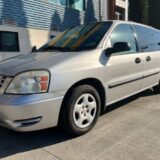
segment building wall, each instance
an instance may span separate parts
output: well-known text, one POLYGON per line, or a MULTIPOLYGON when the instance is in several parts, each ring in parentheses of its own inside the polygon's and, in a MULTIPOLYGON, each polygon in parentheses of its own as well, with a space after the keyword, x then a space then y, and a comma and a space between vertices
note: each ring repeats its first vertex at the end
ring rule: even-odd
POLYGON ((125 9, 126 5, 125 3, 127 3, 123 0, 116 0, 116 6, 118 6, 125 9))
POLYGON ((51 32, 47 30, 42 30, 30 28, 18 27, 14 27, 10 26, 0 25, 0 31, 6 31, 17 32, 19 36, 19 44, 20 52, 0 52, 0 60, 3 60, 8 58, 13 57, 20 54, 25 54, 31 51, 33 46, 37 46, 38 48, 42 46, 43 44, 47 43, 48 39, 49 39, 48 36, 52 34, 55 35, 56 35, 60 32, 51 31, 53 32, 51 32))
POLYGON ((85 23, 92 22, 100 20, 100 13, 103 21, 108 19, 108 0, 101 0, 101 6, 99 6, 99 0, 86 0, 85 3, 86 8, 85 11, 80 11, 75 9, 60 5, 50 3, 46 0, 0 0, 0 16, 1 24, 3 24, 2 22, 10 20, 15 22, 17 24, 14 26, 8 26, 11 24, 0 25, 0 30, 19 32, 20 53, 0 53, 1 59, 4 59, 9 56, 13 56, 21 53, 25 53, 30 52, 32 48, 35 44, 38 48, 49 40, 52 34, 56 35, 58 31, 60 32, 73 26, 85 23), (57 31, 52 31, 52 29, 57 30, 57 31))
MULTIPOLYGON (((99 20, 99 0, 87 0, 86 3, 86 11, 81 11, 63 6, 50 3, 45 0, 13 0, 0 0, 0 17, 5 19, 6 18, 11 18, 15 20, 16 20, 18 27, 24 27, 42 29, 50 30, 51 26, 53 25, 58 28, 61 32, 62 31, 73 26, 87 22, 95 21, 99 20)), ((107 1, 109 0, 102 0, 102 5, 101 3, 102 8, 103 18, 105 20, 107 20, 107 1)))
POLYGON ((108 16, 112 19, 119 20, 124 20, 128 21, 128 0, 111 0, 113 1, 109 1, 109 11, 110 15, 108 16))
POLYGON ((102 11, 101 12, 102 17, 102 21, 105 21, 109 19, 109 0, 102 0, 101 7, 102 11))

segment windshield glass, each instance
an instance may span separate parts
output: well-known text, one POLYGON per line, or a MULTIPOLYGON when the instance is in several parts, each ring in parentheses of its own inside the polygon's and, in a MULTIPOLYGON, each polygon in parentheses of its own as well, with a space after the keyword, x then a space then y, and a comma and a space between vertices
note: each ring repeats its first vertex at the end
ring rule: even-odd
POLYGON ((60 34, 52 39, 50 42, 41 47, 38 51, 51 51, 55 50, 64 51, 81 51, 91 49, 95 49, 102 39, 107 31, 108 31, 112 24, 112 22, 99 22, 95 23, 92 23, 75 27, 65 31, 60 34))

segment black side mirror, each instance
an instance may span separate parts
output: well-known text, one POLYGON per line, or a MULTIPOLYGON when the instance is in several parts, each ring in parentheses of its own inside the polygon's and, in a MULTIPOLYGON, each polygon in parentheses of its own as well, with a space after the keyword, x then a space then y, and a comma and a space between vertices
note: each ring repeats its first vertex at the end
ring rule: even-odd
POLYGON ((107 48, 105 51, 106 55, 111 55, 112 53, 116 53, 130 51, 131 49, 131 47, 129 43, 125 42, 117 42, 117 44, 116 42, 112 48, 107 48))
POLYGON ((32 51, 32 52, 36 52, 37 51, 37 47, 35 46, 33 46, 32 51))
POLYGON ((114 44, 113 49, 113 53, 124 52, 132 50, 131 49, 131 45, 127 42, 118 42, 114 44))
POLYGON ((110 56, 113 52, 113 48, 108 48, 105 50, 105 54, 108 56, 110 56))

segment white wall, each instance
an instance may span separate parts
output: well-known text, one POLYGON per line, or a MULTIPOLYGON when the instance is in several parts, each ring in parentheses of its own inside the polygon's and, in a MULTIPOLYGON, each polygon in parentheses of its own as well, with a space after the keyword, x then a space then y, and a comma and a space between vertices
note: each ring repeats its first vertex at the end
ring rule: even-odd
POLYGON ((125 16, 125 20, 128 21, 129 17, 128 19, 129 15, 129 9, 128 11, 129 7, 129 0, 126 0, 126 5, 125 16))
POLYGON ((51 34, 56 35, 59 33, 57 32, 50 32, 46 30, 41 30, 28 28, 16 27, 0 25, 0 31, 7 31, 18 32, 19 38, 19 40, 20 52, 0 52, 0 60, 2 60, 11 57, 21 54, 25 54, 30 52, 33 46, 37 46, 37 48, 38 48, 44 44, 49 40, 51 34))
POLYGON ((128 4, 129 6, 128 2, 129 4, 128 0, 123 1, 125 0, 116 0, 116 6, 120 7, 121 8, 125 9, 125 21, 128 21, 128 4))
POLYGON ((118 6, 125 9, 126 7, 126 2, 122 0, 116 0, 116 6, 118 6))

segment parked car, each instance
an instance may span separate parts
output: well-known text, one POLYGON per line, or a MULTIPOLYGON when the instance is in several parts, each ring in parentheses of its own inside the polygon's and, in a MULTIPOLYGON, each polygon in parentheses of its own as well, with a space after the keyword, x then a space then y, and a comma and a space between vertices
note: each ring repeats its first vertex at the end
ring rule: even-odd
POLYGON ((40 48, 35 52, 10 59, 0 63, 0 124, 8 128, 18 131, 31 131, 43 129, 59 125, 72 135, 77 136, 83 135, 94 127, 101 112, 103 112, 107 106, 152 87, 156 90, 160 92, 160 34, 159 30, 143 25, 131 22, 115 21, 102 22, 92 23, 75 27, 65 31, 40 48))

